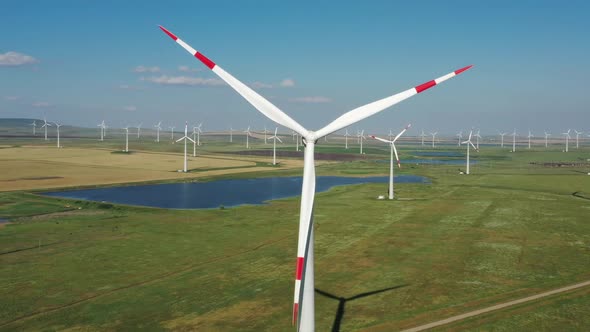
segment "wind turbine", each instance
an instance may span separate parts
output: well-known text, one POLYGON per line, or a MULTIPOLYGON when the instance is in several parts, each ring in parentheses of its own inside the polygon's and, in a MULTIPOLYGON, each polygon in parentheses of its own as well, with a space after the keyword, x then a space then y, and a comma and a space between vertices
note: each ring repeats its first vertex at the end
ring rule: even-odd
POLYGON ((461 144, 462 135, 462 131, 461 131, 456 135, 458 138, 458 146, 462 145, 461 144))
POLYGON ((183 172, 187 173, 187 141, 189 140, 195 143, 195 141, 188 136, 188 122, 185 122, 185 127, 184 136, 177 140, 175 141, 177 142, 181 142, 179 141, 184 140, 184 163, 183 172))
POLYGON ((126 143, 124 152, 129 152, 128 148, 129 136, 129 126, 127 126, 124 128, 126 132, 126 143))
POLYGON ((472 146, 477 152, 478 150, 478 148, 471 142, 472 132, 471 130, 467 141, 462 142, 462 144, 466 144, 467 146, 466 165, 466 174, 469 175, 470 173, 470 146, 472 146))
POLYGON ((579 136, 584 132, 579 132, 576 130, 574 130, 576 134, 576 149, 580 148, 579 147, 579 136))
POLYGON ((171 139, 174 143, 174 132, 175 126, 169 126, 169 128, 171 131, 170 130, 171 134, 171 139))
POLYGON ((259 111, 273 121, 281 125, 297 132, 302 136, 305 147, 299 230, 299 238, 298 242, 293 314, 293 323, 297 323, 297 331, 314 331, 315 327, 314 308, 314 246, 313 213, 315 190, 315 174, 314 153, 316 141, 326 135, 347 127, 363 119, 375 114, 447 80, 471 68, 471 66, 464 67, 441 77, 372 103, 357 108, 344 114, 329 124, 317 131, 311 131, 306 129, 266 99, 218 66, 212 61, 167 30, 160 26, 164 32, 193 56, 197 58, 243 97, 259 111))
POLYGON ((57 148, 61 148, 60 141, 60 129, 59 129, 62 125, 56 122, 53 123, 55 124, 57 131, 57 148))
POLYGON ((249 149, 249 137, 251 136, 250 127, 249 125, 248 128, 243 132, 246 133, 246 149, 249 149))
POLYGON ((264 132, 263 130, 264 138, 264 144, 267 145, 267 134, 268 132, 266 126, 264 126, 264 132))
POLYGON ((363 140, 367 139, 366 138, 364 135, 364 129, 357 134, 359 142, 360 142, 360 153, 362 156, 363 152, 363 140))
POLYGON ((513 136, 513 147, 512 152, 515 152, 516 142, 516 133, 515 128, 511 136, 513 136))
POLYGON ((97 125, 100 129, 100 141, 104 141, 104 137, 105 123, 103 119, 102 122, 97 125))
POLYGON ((527 138, 528 136, 528 149, 532 148, 531 147, 531 138, 534 137, 531 131, 529 130, 528 134, 527 138))
POLYGON ((474 135, 476 138, 476 149, 479 150, 479 139, 481 138, 480 134, 480 130, 478 129, 477 133, 474 135))
POLYGON ((138 124, 136 128, 137 128, 137 137, 139 140, 140 136, 140 131, 142 124, 141 122, 140 124, 138 124))
POLYGON ((394 152, 396 158, 398 167, 401 168, 401 166, 397 151, 395 145, 395 143, 400 136, 412 125, 408 124, 393 140, 386 140, 372 135, 371 137, 382 142, 388 143, 390 146, 390 165, 389 198, 390 200, 394 199, 394 188, 393 183, 394 179, 393 170, 394 169, 393 162, 393 158, 394 152))
POLYGON ((157 135, 156 142, 160 142, 160 130, 162 130, 161 126, 161 121, 157 123, 159 124, 154 125, 154 127, 155 127, 157 131, 157 135))
POLYGON ((32 126, 33 134, 34 135, 36 135, 36 121, 34 120, 30 125, 32 126))
POLYGON ((45 116, 44 119, 44 123, 41 127, 45 129, 45 141, 47 141, 48 140, 47 135, 47 128, 52 125, 51 124, 47 122, 45 116))
POLYGON ((435 146, 435 137, 437 134, 437 132, 432 133, 431 131, 430 135, 432 135, 432 148, 436 147, 435 146))
POLYGON ((193 127, 192 135, 193 137, 193 157, 196 157, 196 147, 197 145, 195 136, 198 135, 197 127, 193 127))
POLYGON ((424 139, 426 135, 424 132, 423 128, 420 137, 421 135, 421 144, 423 148, 424 145, 424 139))
POLYGON ((569 140, 571 137, 570 138, 570 133, 571 129, 567 129, 569 130, 565 133, 562 134, 565 135, 566 145, 566 147, 565 152, 569 152, 569 140))
POLYGON ((344 136, 345 138, 345 149, 348 149, 348 138, 350 135, 347 130, 346 128, 344 136))
POLYGON ((391 129, 390 128, 388 136, 390 142, 391 140, 392 142, 392 139, 394 136, 391 129))
POLYGON ((299 152, 299 140, 298 133, 294 131, 292 131, 292 137, 296 142, 296 151, 299 152))
POLYGON ((508 133, 499 133, 500 136, 501 134, 501 146, 503 149, 504 145, 504 136, 508 133))
POLYGON ((270 139, 273 139, 273 165, 276 165, 276 142, 277 140, 282 143, 282 141, 277 135, 278 128, 275 128, 275 131, 274 136, 271 136, 270 139))
POLYGON ((230 143, 234 142, 233 141, 233 128, 230 124, 230 143))
POLYGON ((545 135, 545 146, 547 149, 548 145, 548 137, 552 134, 550 134, 545 131, 544 133, 545 135))
POLYGON ((201 128, 203 123, 200 123, 198 126, 192 129, 195 130, 195 128, 196 128, 197 134, 197 145, 200 146, 201 146, 200 139, 200 135, 202 132, 201 128))

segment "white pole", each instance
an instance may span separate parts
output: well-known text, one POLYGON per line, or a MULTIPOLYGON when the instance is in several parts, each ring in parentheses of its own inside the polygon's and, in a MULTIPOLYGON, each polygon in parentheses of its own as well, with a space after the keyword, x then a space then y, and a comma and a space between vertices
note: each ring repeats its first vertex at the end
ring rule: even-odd
POLYGON ((513 134, 513 148, 512 152, 515 152, 515 142, 516 134, 513 134))
POLYGON ((230 143, 234 142, 233 141, 233 129, 230 129, 230 143))
POLYGON ((193 157, 196 157, 196 145, 195 136, 195 132, 193 132, 193 157))
POLYGON ((345 149, 348 149, 348 143, 347 142, 348 136, 345 136, 345 149))
POLYGON ((470 173, 470 144, 468 141, 467 146, 467 151, 466 168, 466 174, 469 175, 470 173))
POLYGON ((127 127, 126 130, 126 143, 125 152, 128 152, 128 143, 129 131, 127 127))
POLYGON ((276 136, 273 140, 273 165, 276 165, 276 136))
POLYGON ((60 148, 60 135, 59 126, 57 126, 57 148, 60 148))
POLYGON ((360 153, 362 156, 363 152, 363 140, 362 136, 363 135, 359 136, 360 140, 360 153))
POLYGON ((393 175, 394 177, 393 170, 394 166, 393 165, 393 143, 391 143, 390 152, 390 172, 389 191, 389 198, 390 200, 394 199, 394 191, 393 182, 394 180, 393 175))
POLYGON ((249 149, 249 133, 246 133, 246 139, 247 137, 246 144, 246 148, 249 149))
MULTIPOLYGON (((185 136, 184 141, 184 168, 183 170, 186 174, 187 170, 187 139, 185 136)), ((185 132, 186 134, 186 129, 185 132)))

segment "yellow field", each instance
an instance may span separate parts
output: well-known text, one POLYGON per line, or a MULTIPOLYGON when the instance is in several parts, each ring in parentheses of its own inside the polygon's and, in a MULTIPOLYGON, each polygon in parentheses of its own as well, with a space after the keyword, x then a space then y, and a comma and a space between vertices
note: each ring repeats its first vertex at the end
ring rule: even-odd
MULTIPOLYGON (((19 147, 0 149, 0 191, 29 190, 34 189, 123 183, 162 180, 207 177, 207 176, 271 170, 267 167, 256 167, 256 162, 268 162, 268 158, 259 158, 206 155, 206 156, 189 157, 188 169, 198 169, 203 171, 188 173, 177 172, 183 165, 183 154, 143 152, 136 152, 130 155, 122 154, 113 154, 110 150, 70 148, 57 149, 46 147, 19 147)), ((302 161, 298 160, 281 161, 282 168, 302 167, 302 161)))

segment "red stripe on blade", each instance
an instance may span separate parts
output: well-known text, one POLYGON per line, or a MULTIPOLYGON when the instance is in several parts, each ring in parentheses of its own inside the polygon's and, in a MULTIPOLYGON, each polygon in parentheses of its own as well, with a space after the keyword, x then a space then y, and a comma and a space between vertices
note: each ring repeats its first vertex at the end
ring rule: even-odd
POLYGON ((297 320, 298 314, 298 303, 294 303, 293 311, 292 324, 293 325, 295 325, 297 320))
POLYGON ((208 67, 211 69, 213 69, 214 68, 216 64, 202 54, 198 52, 196 52, 194 56, 197 58, 202 62, 208 67))
POLYGON ((174 40, 176 41, 178 38, 173 34, 165 28, 161 26, 158 27, 170 37, 174 40))
POLYGON ((301 280, 303 269, 304 259, 303 257, 299 257, 297 258, 296 275, 296 280, 301 280))
POLYGON ((457 75, 471 68, 474 65, 470 65, 465 67, 464 67, 455 71, 455 73, 454 71, 455 75, 457 75))
POLYGON ((430 88, 436 85, 436 83, 433 79, 432 81, 427 82, 415 87, 417 93, 421 93, 421 92, 430 88))

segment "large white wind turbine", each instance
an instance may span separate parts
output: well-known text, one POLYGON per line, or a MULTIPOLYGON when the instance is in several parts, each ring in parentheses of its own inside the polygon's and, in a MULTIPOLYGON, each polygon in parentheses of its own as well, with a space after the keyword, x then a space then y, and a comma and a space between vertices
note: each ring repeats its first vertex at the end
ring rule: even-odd
POLYGON ((360 153, 362 156, 363 152, 363 140, 367 139, 366 138, 364 135, 364 130, 361 131, 357 133, 358 139, 360 143, 360 153))
POLYGON ((569 130, 565 133, 562 134, 565 136, 566 145, 565 152, 569 152, 569 139, 571 138, 570 133, 571 129, 567 129, 569 130))
POLYGON ((277 135, 278 128, 275 128, 275 132, 273 136, 269 137, 269 138, 273 140, 273 165, 276 165, 276 142, 277 140, 282 143, 282 141, 277 135))
POLYGON ((501 137, 501 146, 503 149, 504 145, 504 136, 508 134, 506 133, 499 133, 499 134, 501 137))
POLYGON ((175 141, 177 142, 181 142, 179 141, 184 140, 184 161, 183 172, 187 173, 187 141, 189 140, 195 143, 195 141, 188 136, 188 122, 185 122, 185 127, 184 136, 177 140, 175 141))
POLYGON ((52 125, 51 124, 47 122, 45 116, 44 119, 44 125, 43 123, 42 128, 44 128, 45 140, 46 141, 48 140, 47 135, 47 128, 52 125))
POLYGON ((61 148, 62 146, 60 144, 60 128, 62 125, 56 122, 53 123, 55 124, 57 131, 57 148, 61 148))
POLYGON ((516 137, 517 135, 515 129, 514 129, 513 133, 510 135, 513 136, 513 147, 512 152, 515 152, 516 142, 516 137))
POLYGON ((156 142, 160 142, 160 130, 162 130, 161 126, 161 121, 157 123, 159 124, 154 125, 154 127, 155 127, 157 131, 157 135, 156 142))
POLYGON ((528 137, 527 135, 528 139, 528 149, 532 148, 531 147, 531 138, 535 137, 534 136, 529 128, 528 137))
POLYGON ((401 168, 399 157, 395 145, 395 143, 400 136, 412 125, 408 124, 393 140, 387 140, 377 137, 373 135, 371 136, 372 138, 389 144, 390 146, 390 168, 389 191, 389 198, 390 200, 394 199, 394 188, 393 184, 394 180, 393 169, 394 169, 393 162, 393 158, 394 152, 396 158, 398 167, 401 168))
POLYGON ((576 134, 576 149, 580 148, 579 147, 579 136, 584 132, 579 132, 576 130, 574 130, 576 134))
POLYGON ((545 131, 544 133, 545 135, 545 146, 547 149, 548 145, 548 137, 552 134, 550 134, 545 131))
POLYGON ((30 124, 32 127, 33 136, 34 135, 36 135, 36 121, 34 121, 30 124))
POLYGON ((470 173, 470 146, 472 146, 477 152, 478 150, 478 148, 471 142, 472 132, 471 130, 467 141, 462 142, 462 144, 466 144, 467 145, 466 164, 466 174, 469 175, 470 173))
POLYGON ((212 61, 164 28, 160 27, 164 32, 193 56, 197 58, 243 97, 259 111, 273 121, 283 126, 299 133, 302 137, 305 148, 299 231, 296 268, 293 316, 293 323, 297 322, 297 330, 302 331, 314 331, 315 327, 314 310, 314 246, 313 213, 315 190, 315 175, 314 152, 316 142, 319 138, 347 127, 447 80, 470 68, 472 66, 465 67, 436 79, 349 111, 324 127, 316 131, 307 130, 294 120, 266 99, 221 68, 212 61))
POLYGON ((431 131, 430 135, 432 135, 432 148, 436 147, 435 146, 435 137, 437 134, 437 132, 432 133, 431 131))

